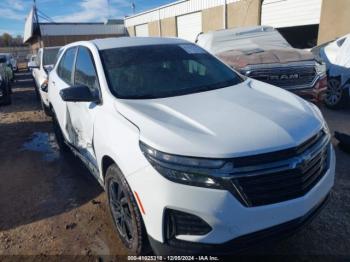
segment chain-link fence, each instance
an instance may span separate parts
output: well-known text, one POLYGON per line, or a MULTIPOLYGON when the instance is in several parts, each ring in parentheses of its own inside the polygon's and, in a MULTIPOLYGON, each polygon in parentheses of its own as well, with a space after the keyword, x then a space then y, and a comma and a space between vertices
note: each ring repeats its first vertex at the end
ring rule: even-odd
POLYGON ((27 61, 28 57, 31 53, 30 48, 28 47, 0 47, 0 53, 11 53, 16 60, 17 60, 17 64, 18 68, 26 68, 27 66, 27 61))

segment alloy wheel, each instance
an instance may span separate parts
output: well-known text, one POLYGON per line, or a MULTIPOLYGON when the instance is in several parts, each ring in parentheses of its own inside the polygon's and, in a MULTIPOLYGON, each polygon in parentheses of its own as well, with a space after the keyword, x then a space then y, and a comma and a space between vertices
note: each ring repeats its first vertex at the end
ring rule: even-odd
POLYGON ((120 235, 124 238, 126 242, 131 243, 133 239, 133 227, 132 218, 128 201, 125 193, 120 185, 115 181, 111 181, 109 190, 109 194, 110 204, 112 215, 118 231, 120 235))
POLYGON ((332 78, 328 81, 328 86, 326 95, 325 100, 326 104, 331 105, 329 106, 334 106, 338 104, 341 101, 343 93, 343 90, 338 79, 332 78))

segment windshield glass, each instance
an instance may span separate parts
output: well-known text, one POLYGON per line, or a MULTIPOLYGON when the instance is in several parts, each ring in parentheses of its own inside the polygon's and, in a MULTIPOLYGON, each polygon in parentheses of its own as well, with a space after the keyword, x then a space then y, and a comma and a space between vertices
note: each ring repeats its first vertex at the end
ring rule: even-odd
POLYGON ((48 65, 52 65, 55 64, 57 56, 58 50, 59 52, 59 48, 56 48, 52 49, 45 49, 43 56, 43 64, 44 66, 48 65))
POLYGON ((143 46, 109 49, 101 51, 101 56, 104 67, 111 91, 116 97, 126 99, 136 99, 159 98, 188 94, 216 89, 231 86, 241 82, 242 80, 235 72, 201 48, 192 44, 174 45, 159 45, 143 46))

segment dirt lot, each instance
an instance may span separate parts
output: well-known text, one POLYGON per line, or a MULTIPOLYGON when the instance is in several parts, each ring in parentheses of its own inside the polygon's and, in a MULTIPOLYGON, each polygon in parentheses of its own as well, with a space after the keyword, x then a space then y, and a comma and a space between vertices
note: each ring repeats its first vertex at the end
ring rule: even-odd
MULTIPOLYGON (((120 255, 126 253, 114 231, 106 205, 106 196, 99 185, 77 159, 71 156, 64 157, 59 154, 54 138, 50 119, 44 115, 37 100, 29 74, 19 73, 13 91, 13 105, 0 108, 0 255, 56 255, 60 254, 71 255, 120 255)), ((309 255, 339 255, 350 258, 350 156, 342 152, 336 146, 337 162, 337 177, 330 203, 314 221, 297 234, 272 246, 262 248, 253 253, 260 254, 269 254, 292 255, 302 259, 309 255)), ((332 130, 350 132, 350 110, 336 111, 323 110, 332 130)))

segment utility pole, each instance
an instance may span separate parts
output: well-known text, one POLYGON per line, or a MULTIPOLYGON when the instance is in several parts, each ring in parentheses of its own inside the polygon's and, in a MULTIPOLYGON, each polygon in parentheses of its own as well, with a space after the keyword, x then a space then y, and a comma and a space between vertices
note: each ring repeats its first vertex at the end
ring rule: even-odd
POLYGON ((32 18, 33 27, 32 29, 34 33, 34 30, 39 30, 39 45, 40 49, 42 47, 42 43, 40 27, 38 15, 37 13, 36 0, 33 0, 33 20, 32 18))
POLYGON ((136 7, 135 2, 132 2, 131 5, 133 13, 134 15, 135 13, 136 7))
POLYGON ((223 29, 227 29, 227 0, 224 1, 223 17, 223 29))
POLYGON ((107 17, 107 23, 110 18, 110 0, 107 0, 107 12, 108 10, 107 17))
POLYGON ((260 0, 260 4, 259 17, 259 24, 262 25, 262 9, 264 2, 264 0, 260 0))

